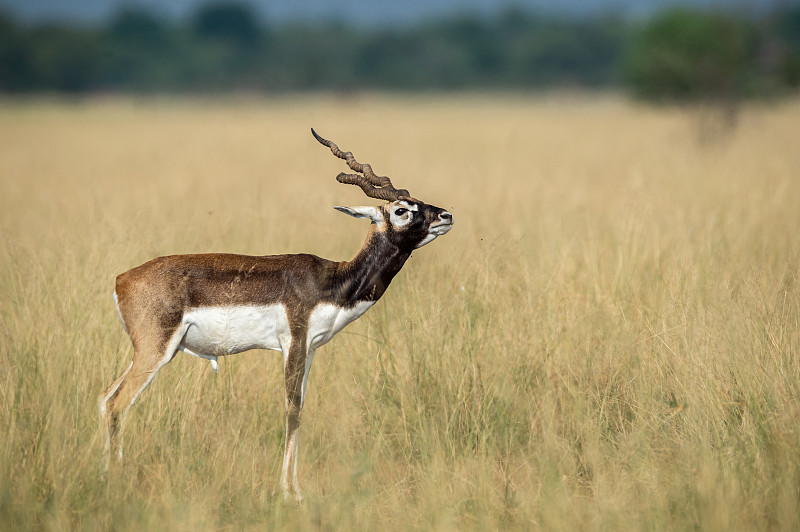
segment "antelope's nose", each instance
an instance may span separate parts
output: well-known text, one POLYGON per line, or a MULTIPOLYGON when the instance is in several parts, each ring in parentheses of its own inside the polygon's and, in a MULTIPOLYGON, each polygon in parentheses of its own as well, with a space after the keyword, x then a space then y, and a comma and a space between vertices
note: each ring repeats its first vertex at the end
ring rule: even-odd
POLYGON ((444 222, 449 223, 453 223, 453 219, 452 214, 446 211, 439 214, 439 218, 444 222))

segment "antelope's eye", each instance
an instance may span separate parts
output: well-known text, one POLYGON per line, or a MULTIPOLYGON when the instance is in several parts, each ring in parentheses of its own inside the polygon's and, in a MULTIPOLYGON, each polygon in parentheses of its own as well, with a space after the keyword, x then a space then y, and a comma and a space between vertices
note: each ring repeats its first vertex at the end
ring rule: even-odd
POLYGON ((395 211, 395 215, 400 216, 404 215, 408 210, 404 208, 400 208, 395 211))

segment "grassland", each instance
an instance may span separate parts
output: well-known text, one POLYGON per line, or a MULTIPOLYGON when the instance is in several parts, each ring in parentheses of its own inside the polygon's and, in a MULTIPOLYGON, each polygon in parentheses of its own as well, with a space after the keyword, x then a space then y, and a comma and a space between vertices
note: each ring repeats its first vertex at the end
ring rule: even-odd
POLYGON ((698 134, 697 110, 643 108, 614 98, 370 97, 351 99, 320 98, 214 101, 3 102, 0 114, 0 529, 229 530, 249 529, 464 530, 798 530, 800 520, 800 103, 744 108, 737 129, 710 139, 698 134), (424 200, 453 211, 454 231, 415 253, 381 302, 316 354, 301 431, 300 479, 307 499, 300 508, 283 505, 278 483, 283 442, 281 354, 255 351, 221 360, 217 376, 203 360, 180 355, 161 372, 128 416, 124 462, 106 482, 101 476, 96 396, 128 365, 132 352, 110 299, 115 275, 160 254, 218 251, 258 254, 304 251, 339 260, 353 257, 367 232, 364 222, 342 216, 330 206, 368 203, 359 190, 333 181, 343 165, 311 139, 310 125, 424 200))

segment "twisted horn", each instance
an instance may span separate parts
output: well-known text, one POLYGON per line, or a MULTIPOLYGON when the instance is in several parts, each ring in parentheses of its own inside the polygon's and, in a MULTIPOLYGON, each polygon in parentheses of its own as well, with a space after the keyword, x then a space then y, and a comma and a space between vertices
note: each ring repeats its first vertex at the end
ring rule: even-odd
POLYGON ((369 164, 358 163, 351 152, 342 152, 336 144, 319 136, 312 127, 311 132, 318 142, 330 149, 335 156, 346 161, 349 168, 364 175, 341 173, 337 175, 337 181, 346 184, 353 184, 359 186, 367 196, 388 201, 393 201, 401 197, 410 197, 410 193, 404 189, 395 189, 388 177, 376 175, 369 164))

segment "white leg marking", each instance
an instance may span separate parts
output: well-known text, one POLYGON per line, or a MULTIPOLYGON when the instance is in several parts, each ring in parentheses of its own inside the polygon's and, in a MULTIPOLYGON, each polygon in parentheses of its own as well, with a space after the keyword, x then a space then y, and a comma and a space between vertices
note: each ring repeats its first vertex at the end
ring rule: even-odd
MULTIPOLYGON (((297 465, 298 443, 298 431, 296 430, 293 436, 287 442, 282 472, 282 482, 281 482, 285 500, 289 500, 292 497, 289 488, 289 482, 288 477, 290 466, 292 470, 292 476, 291 487, 294 493, 294 498, 297 502, 301 502, 303 498, 300 492, 296 477, 297 465)), ((287 433, 288 431, 288 421, 287 423, 287 433)))
MULTIPOLYGON (((292 487, 294 491, 297 502, 301 502, 303 498, 300 491, 297 475, 297 470, 299 450, 299 430, 297 430, 293 437, 293 450, 292 454, 293 458, 292 463, 292 487)), ((306 395, 308 378, 315 351, 314 349, 309 349, 306 356, 304 374, 302 383, 301 402, 301 411, 303 407, 306 395)))
POLYGON ((305 365, 305 369, 302 384, 301 409, 304 404, 307 388, 307 382, 314 356, 315 350, 310 348, 306 356, 305 365))
POLYGON ((293 439, 292 468, 292 488, 294 492, 296 501, 301 502, 303 498, 299 488, 299 484, 297 478, 297 468, 299 449, 299 443, 298 432, 300 431, 295 431, 293 439))
POLYGON ((133 365, 132 360, 128 367, 117 380, 117 385, 106 394, 99 399, 99 413, 101 424, 106 435, 106 439, 104 445, 104 470, 108 472, 110 465, 110 456, 111 436, 107 416, 107 404, 111 397, 116 393, 133 365))
MULTIPOLYGON (((281 485, 285 502, 290 499, 288 476, 291 458, 294 447, 293 442, 287 439, 283 459, 281 477, 281 485)), ((291 344, 291 340, 288 342, 283 342, 281 346, 282 347, 284 362, 283 366, 285 375, 291 344)), ((286 424, 286 430, 287 438, 289 433, 288 418, 288 410, 289 408, 288 395, 284 392, 286 424)))
POLYGON ((164 355, 157 365, 152 371, 144 384, 133 397, 127 407, 124 408, 119 424, 118 459, 122 460, 123 436, 123 429, 126 417, 131 407, 142 393, 150 384, 159 370, 173 358, 177 351, 181 341, 186 332, 186 326, 181 326, 176 332, 167 344, 164 355))
POLYGON ((118 299, 117 295, 115 290, 114 289, 113 296, 113 297, 115 304, 116 309, 124 330, 128 334, 129 334, 127 328, 123 319, 119 308, 118 299))

